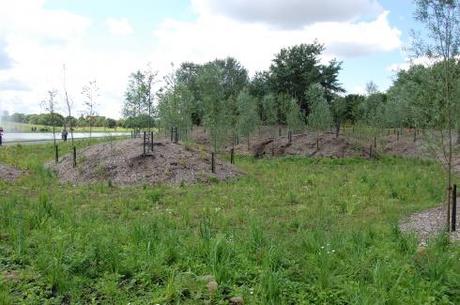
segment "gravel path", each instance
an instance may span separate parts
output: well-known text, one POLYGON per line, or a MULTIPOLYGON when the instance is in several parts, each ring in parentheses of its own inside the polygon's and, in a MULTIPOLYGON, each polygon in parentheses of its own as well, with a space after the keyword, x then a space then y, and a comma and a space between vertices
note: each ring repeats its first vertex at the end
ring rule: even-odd
MULTIPOLYGON (((400 227, 401 231, 406 232, 414 232, 419 237, 421 245, 425 245, 430 237, 440 232, 445 228, 446 218, 446 208, 444 205, 442 206, 423 211, 412 215, 405 219, 400 222, 400 227)), ((460 241, 460 227, 459 223, 460 219, 459 215, 459 211, 457 209, 457 230, 450 233, 450 237, 452 241, 460 241)))

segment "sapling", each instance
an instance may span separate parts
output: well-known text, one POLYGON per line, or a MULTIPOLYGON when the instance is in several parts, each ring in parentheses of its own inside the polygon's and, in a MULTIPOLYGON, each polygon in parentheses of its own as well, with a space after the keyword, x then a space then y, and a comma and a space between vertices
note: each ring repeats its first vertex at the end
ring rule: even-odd
POLYGON ((333 122, 331 113, 329 107, 325 98, 324 98, 322 89, 320 85, 314 83, 307 92, 308 99, 311 101, 311 110, 307 118, 308 125, 316 134, 316 147, 319 151, 319 137, 320 133, 326 131, 331 127, 333 122))
POLYGON ((298 131, 303 130, 305 127, 305 118, 300 108, 298 103, 295 99, 291 99, 289 103, 288 111, 286 115, 286 122, 288 126, 289 130, 288 136, 289 138, 289 143, 291 143, 292 139, 292 133, 298 131))
POLYGON ((250 137, 252 132, 257 128, 259 119, 257 111, 257 106, 255 98, 250 95, 248 90, 242 90, 238 96, 237 101, 238 111, 239 115, 237 119, 237 126, 239 134, 240 134, 247 138, 248 151, 250 149, 250 137))
POLYGON ((89 125, 90 140, 91 140, 92 134, 92 128, 94 124, 94 120, 96 115, 96 111, 97 103, 96 99, 99 95, 99 89, 97 85, 95 80, 91 81, 89 81, 87 85, 85 85, 82 89, 82 95, 83 95, 85 99, 84 103, 85 107, 85 113, 88 119, 89 125))

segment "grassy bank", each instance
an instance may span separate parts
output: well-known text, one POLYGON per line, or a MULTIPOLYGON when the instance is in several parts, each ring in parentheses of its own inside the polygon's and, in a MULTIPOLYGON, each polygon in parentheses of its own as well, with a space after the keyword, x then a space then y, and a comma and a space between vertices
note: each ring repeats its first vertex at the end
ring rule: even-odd
MULTIPOLYGON (((206 185, 117 188, 102 184, 75 187, 68 185, 60 185, 54 176, 42 167, 42 163, 53 158, 52 145, 13 146, 0 149, 0 161, 26 169, 30 173, 15 184, 0 182, 0 255, 0 304, 227 304, 230 296, 242 296, 247 304, 460 304, 460 250, 441 237, 432 240, 426 249, 419 251, 414 237, 400 235, 396 225, 399 218, 412 212, 433 206, 442 199, 443 173, 433 162, 391 158, 372 161, 357 159, 322 159, 290 158, 256 161, 251 158, 237 158, 237 165, 248 174, 237 181, 206 185), (219 286, 216 293, 206 287, 209 274, 215 278, 219 286)), ((60 150, 71 151, 68 144, 60 150)), ((79 141, 80 147, 88 144, 79 141)))

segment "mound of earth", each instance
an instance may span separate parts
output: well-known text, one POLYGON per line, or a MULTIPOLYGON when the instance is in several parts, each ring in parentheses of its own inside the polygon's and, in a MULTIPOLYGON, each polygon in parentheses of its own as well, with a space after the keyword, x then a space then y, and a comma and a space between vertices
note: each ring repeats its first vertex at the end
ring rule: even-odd
MULTIPOLYGON (((401 221, 399 225, 402 232, 415 233, 420 240, 420 244, 425 245, 428 239, 433 236, 440 233, 441 231, 445 229, 447 215, 447 211, 446 206, 441 206, 434 208, 417 213, 416 213, 401 221)), ((455 232, 451 232, 450 235, 451 240, 460 241, 460 224, 457 222, 457 228, 455 232)), ((457 219, 459 219, 459 213, 457 210, 457 219)))
POLYGON ((358 146, 342 136, 336 138, 335 133, 324 133, 319 135, 317 148, 317 136, 313 133, 308 133, 304 134, 292 135, 292 139, 291 143, 286 136, 277 138, 273 140, 274 138, 256 141, 249 145, 249 151, 247 143, 236 146, 235 151, 241 154, 250 154, 256 157, 270 156, 301 155, 315 157, 355 157, 359 156, 364 157, 369 157, 369 151, 358 146))
POLYGON ((121 185, 144 184, 157 184, 161 183, 172 184, 206 182, 214 179, 225 180, 243 174, 231 164, 215 159, 216 174, 211 173, 211 154, 191 147, 164 141, 155 142, 153 152, 143 156, 143 141, 139 139, 128 140, 94 145, 78 152, 77 161, 77 167, 73 169, 73 155, 67 155, 56 164, 49 164, 62 181, 76 184, 100 181, 110 181, 115 184, 121 185))
POLYGON ((415 156, 421 157, 427 154, 420 140, 414 141, 413 137, 399 137, 395 135, 388 135, 384 140, 384 153, 389 155, 400 156, 414 157, 415 156))
POLYGON ((19 170, 13 167, 7 165, 1 164, 0 165, 0 180, 12 182, 19 178, 23 173, 19 170))

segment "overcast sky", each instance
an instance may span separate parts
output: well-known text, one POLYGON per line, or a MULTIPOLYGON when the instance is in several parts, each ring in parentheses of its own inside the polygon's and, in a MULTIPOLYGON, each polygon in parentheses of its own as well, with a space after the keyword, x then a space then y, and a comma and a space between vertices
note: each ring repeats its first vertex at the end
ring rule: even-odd
MULTIPOLYGON (((123 96, 129 74, 149 63, 162 75, 171 71, 171 63, 178 65, 184 61, 203 63, 213 59, 231 56, 237 58, 251 73, 268 68, 274 56, 281 48, 302 43, 311 43, 316 39, 327 47, 323 61, 336 58, 344 62, 340 79, 348 93, 362 93, 367 82, 373 80, 383 91, 390 85, 395 69, 406 61, 407 55, 403 50, 408 46, 410 28, 414 27, 412 1, 408 0, 225 0, 118 0, 0 0, 0 111, 33 113, 40 112, 40 101, 45 98, 48 90, 54 88, 62 92, 63 84, 63 67, 65 63, 67 84, 71 96, 75 103, 75 115, 83 111, 81 91, 82 86, 90 80, 96 80, 100 88, 97 110, 99 114, 117 118, 121 115, 123 96)), ((62 95, 58 95, 59 101, 64 111, 62 95)))

